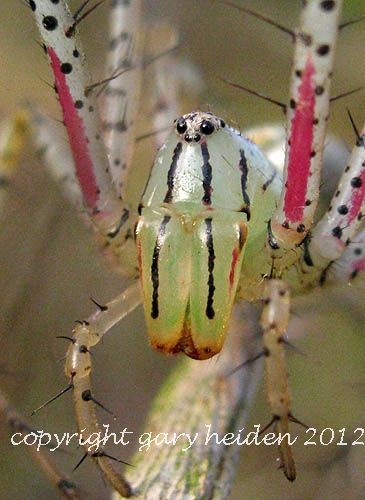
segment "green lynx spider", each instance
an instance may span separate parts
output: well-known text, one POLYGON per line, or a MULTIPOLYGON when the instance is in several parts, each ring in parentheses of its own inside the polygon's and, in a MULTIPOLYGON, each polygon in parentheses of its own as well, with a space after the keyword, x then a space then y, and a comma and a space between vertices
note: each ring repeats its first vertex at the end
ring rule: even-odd
MULTIPOLYGON (((311 287, 355 279, 364 270, 362 214, 365 194, 365 155, 362 131, 343 175, 329 211, 314 228, 312 224, 318 198, 323 145, 330 98, 329 91, 341 2, 312 0, 303 7, 300 28, 291 34, 295 40, 295 54, 289 103, 286 109, 288 124, 287 152, 283 180, 256 145, 211 113, 196 111, 177 118, 167 139, 159 151, 136 214, 124 201, 125 183, 132 156, 135 132, 133 126, 141 80, 138 26, 141 7, 138 1, 114 1, 112 30, 107 73, 114 75, 104 94, 101 128, 97 116, 97 106, 78 37, 76 22, 63 1, 28 1, 39 27, 45 51, 49 57, 75 166, 74 173, 71 160, 58 167, 58 174, 72 201, 82 208, 99 234, 102 247, 115 258, 126 275, 136 279, 136 267, 141 278, 74 330, 66 361, 66 371, 73 394, 79 428, 91 434, 98 429, 90 383, 91 362, 90 351, 110 328, 142 302, 152 347, 166 353, 183 352, 194 359, 207 359, 221 352, 234 301, 264 301, 261 323, 263 334, 268 400, 277 432, 287 433, 289 421, 297 421, 291 413, 283 351, 283 340, 289 318, 289 292, 298 293, 311 287), (342 265, 334 269, 331 265, 336 259, 342 265), (351 244, 356 235, 356 248, 351 244)), ((134 493, 106 452, 101 451, 93 457, 114 489, 125 497, 134 493)), ((49 123, 32 110, 28 115, 37 142, 48 141, 49 123)), ((295 465, 290 448, 285 440, 279 450, 284 473, 289 480, 296 479, 295 465)), ((57 164, 57 154, 49 149, 48 162, 57 164)))

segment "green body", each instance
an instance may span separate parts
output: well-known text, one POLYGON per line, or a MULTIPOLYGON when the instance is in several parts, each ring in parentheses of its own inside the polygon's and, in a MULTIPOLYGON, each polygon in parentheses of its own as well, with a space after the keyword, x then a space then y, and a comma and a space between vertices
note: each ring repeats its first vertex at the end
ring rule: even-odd
MULTIPOLYGON (((281 190, 281 176, 255 144, 221 122, 218 118, 206 113, 192 113, 183 117, 185 132, 173 131, 157 155, 141 204, 141 215, 136 229, 138 254, 146 320, 152 347, 167 353, 184 352, 191 357, 199 359, 209 358, 221 350, 230 318, 233 304, 236 298, 252 301, 261 297, 264 277, 270 275, 272 268, 271 250, 267 244, 268 224, 281 190), (214 131, 207 135, 201 134, 201 124, 207 121, 214 125, 214 131)), ((286 270, 288 258, 282 258, 280 264, 281 273, 286 270)))

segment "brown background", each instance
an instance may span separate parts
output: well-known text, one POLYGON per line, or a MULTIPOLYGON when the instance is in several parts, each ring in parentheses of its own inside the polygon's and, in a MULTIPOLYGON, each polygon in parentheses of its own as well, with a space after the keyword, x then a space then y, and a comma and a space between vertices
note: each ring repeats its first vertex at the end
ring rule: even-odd
MULTIPOLYGON (((12 374, 1 376, 1 384, 17 407, 26 415, 65 384, 62 362, 56 362, 65 353, 65 345, 54 336, 69 334, 75 319, 84 317, 92 311, 89 295, 104 303, 123 287, 118 277, 110 272, 99 256, 90 236, 29 149, 25 153, 1 215, 0 250, 0 360, 12 374)), ((291 44, 288 37, 272 28, 209 0, 182 2, 151 0, 149 6, 150 17, 169 19, 179 27, 182 40, 179 56, 191 59, 200 67, 207 86, 194 106, 206 107, 242 128, 265 122, 282 120, 282 113, 275 107, 229 88, 219 80, 223 76, 254 88, 283 101, 286 97, 290 67, 291 44)), ((297 301, 290 331, 304 355, 288 355, 295 415, 313 427, 351 428, 365 425, 363 401, 364 350, 365 346, 363 304, 364 294, 346 287, 297 301)), ((297 445, 295 449, 299 472, 298 480, 291 486, 275 468, 275 450, 244 448, 232 498, 262 499, 291 498, 359 498, 364 496, 364 448, 316 447, 297 445)), ((119 416, 115 429, 126 427, 137 433, 153 394, 175 361, 153 352, 148 348, 142 315, 139 310, 109 334, 95 352, 94 388, 96 396, 119 416)), ((42 51, 35 42, 37 38, 30 12, 20 1, 2 0, 0 7, 1 31, 0 114, 3 119, 26 99, 45 108, 50 116, 59 117, 53 93, 40 79, 51 80, 42 51)), ((12 447, 6 430, 0 426, 0 498, 56 498, 55 493, 31 461, 25 449, 12 447)), ((365 67, 363 62, 364 24, 345 29, 341 37, 333 89, 335 94, 363 85, 365 78, 365 67)), ((106 43, 106 5, 82 25, 82 35, 96 81, 103 73, 103 49, 106 43)), ((69 393, 32 419, 32 425, 59 433, 75 429, 69 393)), ((333 105, 331 128, 349 144, 354 138, 344 109, 350 107, 358 124, 364 119, 364 92, 333 105)), ((291 27, 295 25, 300 1, 242 1, 291 27)), ((88 498, 107 498, 107 492, 93 464, 85 462, 72 477, 88 492, 88 498)), ((137 193, 144 182, 139 170, 151 165, 151 153, 146 142, 139 150, 132 181, 137 193)), ((265 424, 269 417, 260 391, 252 412, 251 423, 265 424)), ((67 455, 60 453, 54 457, 69 474, 83 452, 74 449, 67 455)), ((365 12, 364 2, 347 2, 346 18, 365 12)), ((145 114, 141 112, 140 132, 151 130, 145 114)), ((118 455, 126 459, 127 451, 117 450, 118 455)), ((81 2, 71 2, 74 10, 81 2)))

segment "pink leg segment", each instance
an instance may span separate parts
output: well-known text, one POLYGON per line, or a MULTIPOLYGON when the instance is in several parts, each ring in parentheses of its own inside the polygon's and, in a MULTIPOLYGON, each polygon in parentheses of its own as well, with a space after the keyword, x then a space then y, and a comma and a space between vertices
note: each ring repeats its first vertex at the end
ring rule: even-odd
POLYGON ((302 81, 298 91, 299 100, 294 113, 291 124, 291 134, 288 141, 291 145, 289 152, 288 169, 286 185, 288 186, 285 193, 284 204, 284 211, 286 219, 291 222, 302 222, 306 196, 308 189, 308 182, 310 170, 311 152, 313 137, 313 125, 315 102, 313 83, 314 67, 310 57, 308 59, 303 74, 302 81))
POLYGON ((55 87, 58 94, 74 160, 76 174, 83 196, 84 202, 90 215, 100 214, 99 219, 113 221, 117 220, 120 216, 122 209, 109 173, 109 163, 101 136, 99 121, 95 99, 92 95, 87 95, 85 90, 91 83, 91 79, 86 67, 85 59, 76 28, 71 33, 69 28, 74 25, 74 19, 67 6, 65 1, 52 2, 48 0, 38 0, 29 4, 34 14, 41 35, 44 48, 49 57, 55 80, 55 87))
POLYGON ((278 206, 271 221, 272 234, 279 247, 290 247, 301 243, 310 229, 318 201, 322 160, 322 152, 324 143, 326 123, 328 119, 330 94, 330 84, 334 59, 334 50, 337 38, 339 17, 342 4, 341 0, 334 2, 325 2, 318 0, 312 0, 305 3, 301 18, 300 27, 295 34, 295 49, 289 105, 287 107, 288 137, 284 173, 284 187, 278 206))
POLYGON ((88 146, 88 139, 86 135, 83 122, 78 113, 64 74, 61 70, 61 63, 55 52, 51 47, 47 51, 51 61, 51 65, 55 78, 55 83, 63 113, 64 120, 73 156, 75 161, 76 173, 78 179, 82 190, 83 196, 88 208, 92 210, 96 209, 100 193, 97 184, 93 169, 93 165, 88 146))

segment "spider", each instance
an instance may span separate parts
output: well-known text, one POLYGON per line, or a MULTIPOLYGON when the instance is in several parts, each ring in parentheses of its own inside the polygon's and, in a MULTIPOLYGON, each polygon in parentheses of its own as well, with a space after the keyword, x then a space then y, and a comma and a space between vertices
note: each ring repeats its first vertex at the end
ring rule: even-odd
MULTIPOLYGON (((318 196, 320 152, 324 142, 317 137, 327 116, 326 101, 328 78, 320 78, 311 89, 311 78, 317 78, 317 65, 325 67, 326 77, 330 71, 326 65, 332 57, 334 40, 317 33, 309 22, 304 35, 296 37, 314 60, 298 58, 294 82, 295 90, 287 109, 292 128, 289 137, 293 161, 289 153, 288 179, 280 202, 281 177, 269 164, 254 144, 211 113, 196 112, 183 115, 176 120, 170 136, 158 155, 139 207, 139 216, 133 214, 120 195, 124 190, 128 146, 115 146, 129 121, 112 120, 118 88, 110 83, 111 109, 105 113, 104 126, 105 140, 110 146, 110 166, 105 159, 98 130, 93 92, 78 64, 83 56, 76 36, 75 19, 65 12, 63 2, 37 2, 29 3, 39 22, 45 47, 52 65, 72 149, 79 159, 76 163, 82 198, 70 175, 63 176, 72 199, 84 207, 84 212, 101 235, 102 245, 125 266, 134 249, 133 234, 136 240, 146 319, 152 345, 163 352, 182 352, 196 359, 210 358, 221 350, 234 299, 251 300, 265 299, 261 323, 264 331, 266 363, 269 399, 275 425, 285 431, 292 415, 287 397, 287 382, 280 344, 288 322, 288 282, 294 293, 316 285, 338 280, 357 279, 362 269, 361 252, 362 236, 357 237, 355 253, 351 242, 361 227, 361 207, 363 200, 361 161, 350 163, 329 214, 312 230, 311 225, 318 196), (300 148, 296 139, 302 121, 307 128, 300 148), (230 200, 219 187, 227 183, 232 196, 230 200), (297 155, 306 171, 298 173, 296 166, 297 155), (330 264, 338 258, 341 266, 337 268, 330 264), (114 186, 109 179, 109 168, 114 178, 114 186), (171 302, 171 286, 175 294, 171 302)), ((97 427, 92 403, 97 402, 90 389, 89 374, 91 366, 90 350, 107 330, 141 302, 139 285, 134 284, 115 301, 99 307, 99 312, 75 328, 67 359, 66 370, 74 397, 80 429, 87 426, 92 433, 97 427)), ((114 487, 125 496, 130 493, 128 485, 114 469, 112 461, 103 451, 93 456, 114 487)), ((337 25, 337 2, 312 2, 325 23, 337 25)), ((284 445, 280 450, 285 473, 291 481, 296 476, 290 449, 284 445)), ((356 154, 363 155, 362 135, 358 139, 356 154)), ((132 258, 127 272, 135 277, 135 263, 132 258)), ((115 12, 126 8, 123 2, 114 2, 115 12)), ((131 79, 137 77, 131 62, 132 69, 124 74, 131 79)), ((46 128, 41 120, 33 117, 35 127, 46 128)), ((337 30, 328 28, 330 35, 337 30)))

